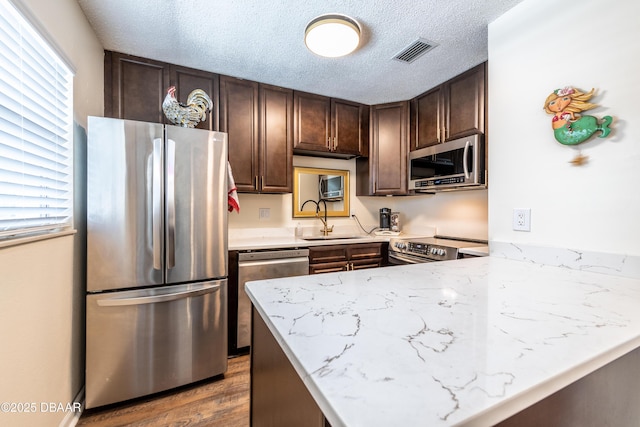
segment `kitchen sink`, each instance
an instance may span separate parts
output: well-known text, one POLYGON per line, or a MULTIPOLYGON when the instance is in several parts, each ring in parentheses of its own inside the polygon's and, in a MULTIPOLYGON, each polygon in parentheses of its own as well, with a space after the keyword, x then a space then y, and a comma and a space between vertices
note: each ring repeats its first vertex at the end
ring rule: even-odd
POLYGON ((330 235, 326 236, 322 235, 318 235, 316 236, 303 236, 302 239, 305 240, 309 241, 326 240, 333 240, 354 239, 360 239, 365 237, 367 236, 353 235, 330 235))

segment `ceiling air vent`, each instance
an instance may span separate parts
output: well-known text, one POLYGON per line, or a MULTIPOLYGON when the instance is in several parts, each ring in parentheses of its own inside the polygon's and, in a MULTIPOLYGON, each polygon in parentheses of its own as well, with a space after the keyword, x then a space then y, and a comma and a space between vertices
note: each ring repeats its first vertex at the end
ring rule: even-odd
POLYGON ((393 57, 394 60, 396 60, 407 63, 411 63, 430 50, 436 47, 437 44, 424 39, 418 39, 412 43, 393 57))

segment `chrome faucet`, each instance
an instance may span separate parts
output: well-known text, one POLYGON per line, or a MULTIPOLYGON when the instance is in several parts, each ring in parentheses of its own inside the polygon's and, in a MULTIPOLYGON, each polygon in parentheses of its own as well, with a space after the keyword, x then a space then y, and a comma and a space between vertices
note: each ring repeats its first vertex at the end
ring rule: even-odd
POLYGON ((301 207, 302 211, 307 202, 311 202, 316 205, 316 216, 323 224, 323 228, 319 231, 322 231, 324 236, 328 236, 328 233, 333 231, 333 225, 329 228, 327 221, 327 207, 325 199, 320 199, 317 201, 310 199, 304 202, 301 207), (324 203, 324 219, 319 215, 320 209, 320 202, 324 203))

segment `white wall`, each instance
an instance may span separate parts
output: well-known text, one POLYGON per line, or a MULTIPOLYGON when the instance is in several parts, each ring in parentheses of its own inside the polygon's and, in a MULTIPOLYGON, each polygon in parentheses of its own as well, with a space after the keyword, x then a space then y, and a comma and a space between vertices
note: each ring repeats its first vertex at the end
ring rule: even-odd
MULTIPOLYGON (((400 212, 401 226, 404 231, 417 233, 426 228, 435 228, 438 234, 450 236, 480 239, 487 239, 488 228, 487 190, 478 190, 430 195, 387 197, 356 197, 356 185, 355 160, 346 160, 299 156, 294 156, 294 166, 349 170, 350 174, 351 211, 355 213, 364 228, 368 231, 379 225, 379 209, 385 207, 400 212)), ((282 228, 291 233, 299 221, 304 227, 321 226, 320 222, 313 218, 292 218, 292 194, 271 195, 245 194, 241 192, 239 196, 240 206, 240 215, 234 212, 229 214, 230 236, 235 230, 250 228, 282 228), (259 208, 270 208, 270 220, 259 220, 259 208)), ((358 227, 357 223, 351 218, 329 218, 329 225, 358 227)))
POLYGON ((37 404, 37 413, 21 414, 0 413, 0 425, 23 426, 55 426, 65 419, 67 413, 61 412, 41 411, 40 403, 59 402, 65 404, 71 402, 84 385, 84 313, 83 305, 85 288, 84 265, 84 159, 86 136, 82 127, 86 127, 87 115, 103 115, 103 49, 75 0, 21 0, 22 4, 44 29, 71 62, 76 71, 74 82, 74 119, 76 123, 74 136, 76 227, 79 232, 74 235, 0 249, 0 347, 0 402, 33 402, 37 404))
POLYGON ((590 0, 561 5, 551 0, 526 0, 489 25, 489 179, 489 237, 491 241, 631 255, 640 255, 640 206, 638 168, 640 161, 640 97, 640 54, 638 18, 640 14, 640 1, 624 1, 613 4, 602 0, 590 0), (615 117, 609 138, 595 138, 578 146, 589 159, 588 164, 578 167, 569 163, 578 150, 555 142, 551 125, 551 117, 542 110, 545 99, 553 90, 567 85, 586 90, 596 88, 596 96, 591 100, 600 106, 583 114, 598 116, 609 115, 615 117), (511 230, 512 208, 532 208, 531 232, 516 232, 511 230))

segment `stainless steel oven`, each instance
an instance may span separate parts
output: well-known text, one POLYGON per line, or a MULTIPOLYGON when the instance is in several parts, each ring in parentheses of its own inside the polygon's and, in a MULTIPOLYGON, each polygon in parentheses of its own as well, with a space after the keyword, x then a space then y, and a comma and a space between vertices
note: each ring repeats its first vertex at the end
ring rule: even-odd
POLYGON ((437 236, 433 237, 413 238, 391 238, 389 246, 388 265, 402 265, 441 261, 458 259, 463 257, 464 249, 469 248, 479 248, 487 245, 487 241, 475 240, 468 240, 446 237, 437 236))

